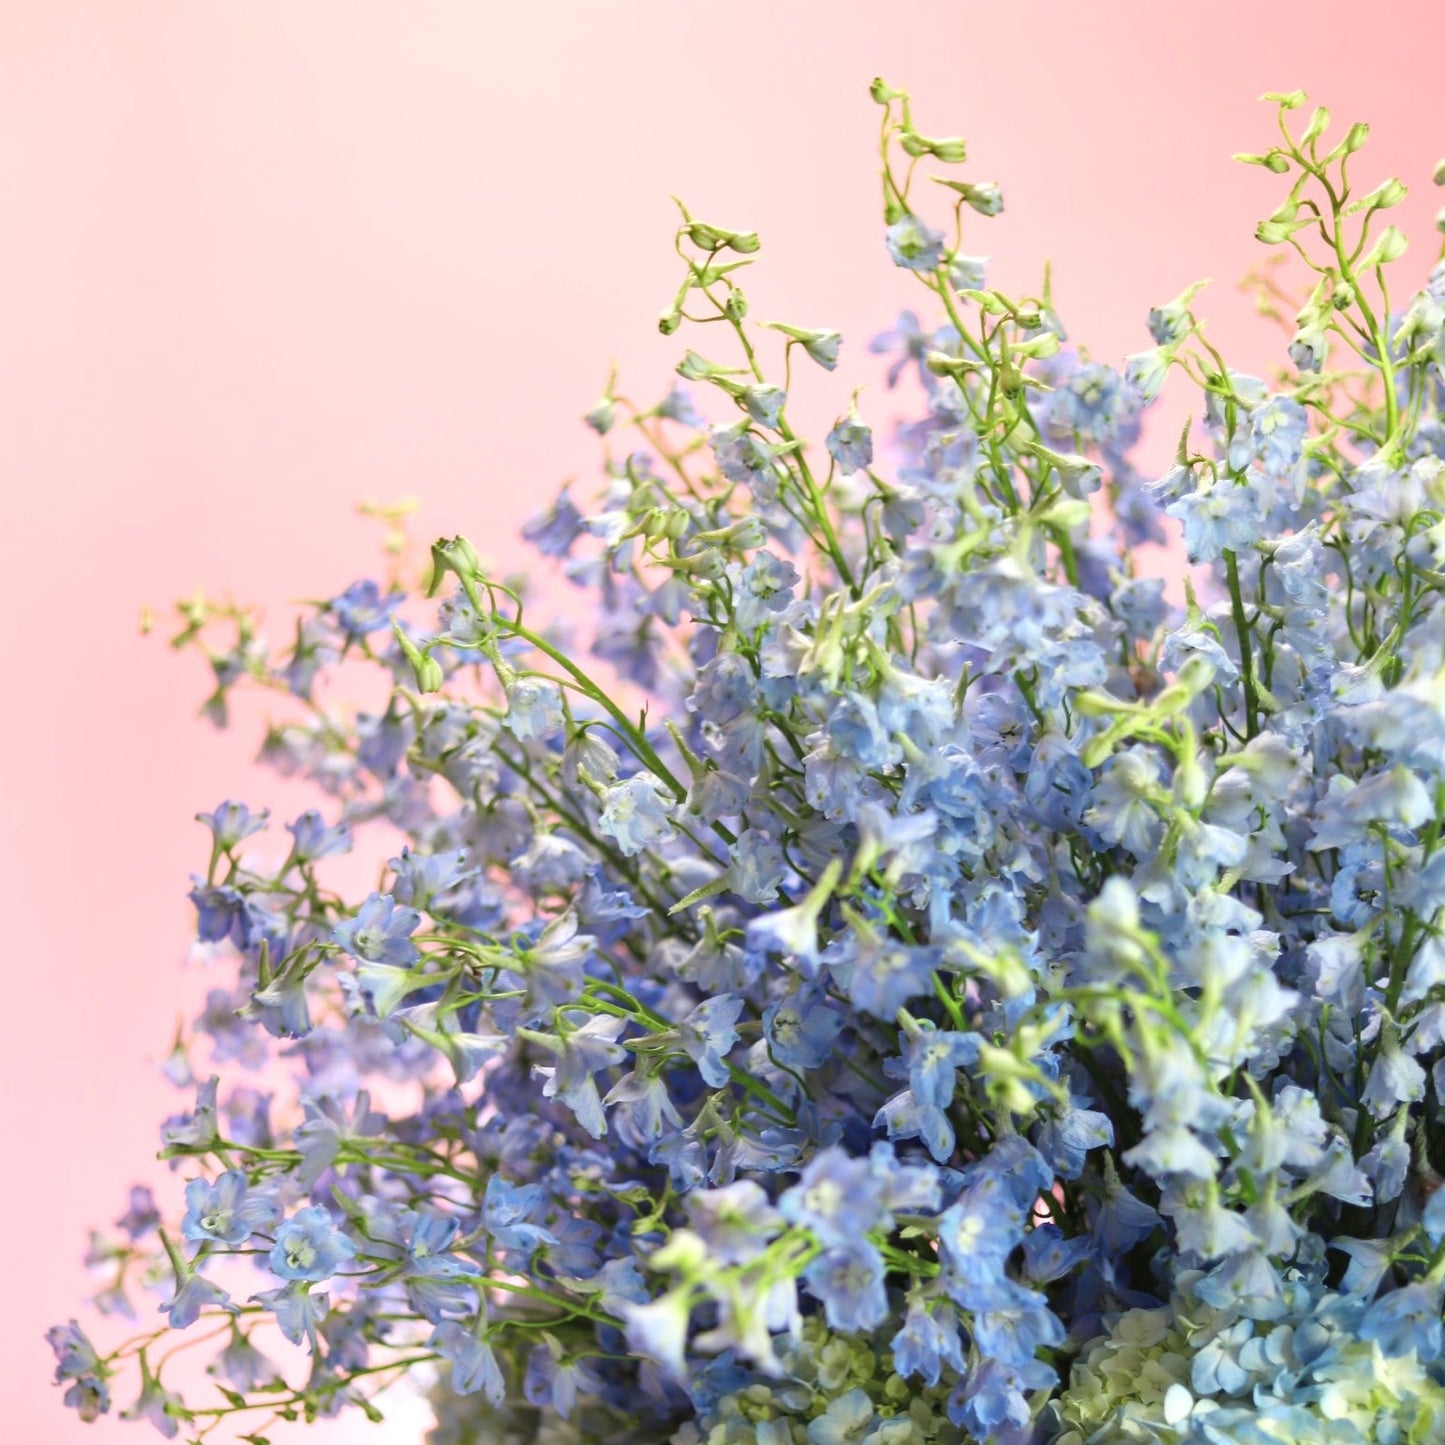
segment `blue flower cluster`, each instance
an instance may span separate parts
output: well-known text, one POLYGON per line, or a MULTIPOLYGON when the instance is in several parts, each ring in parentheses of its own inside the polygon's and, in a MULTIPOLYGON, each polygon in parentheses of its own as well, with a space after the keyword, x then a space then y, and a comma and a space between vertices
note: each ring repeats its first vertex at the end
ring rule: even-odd
POLYGON ((952 235, 918 215, 919 164, 960 165, 965 145, 916 131, 908 97, 880 82, 886 248, 940 309, 935 330, 909 311, 871 347, 921 404, 886 454, 854 402, 815 450, 789 424, 794 362, 836 369, 838 333, 781 323, 782 381, 769 378, 738 276, 759 240, 681 215, 682 282, 661 328, 707 319, 735 348, 726 362, 687 350, 670 393, 644 410, 609 388, 586 419, 608 447, 605 488, 589 503, 564 492, 526 535, 590 595, 587 647, 524 619, 524 598, 459 537, 435 543, 422 589, 360 581, 300 619, 290 649, 270 653, 245 609, 187 602, 177 643, 206 651, 217 722, 244 681, 292 701, 262 757, 322 794, 279 838, 266 814, 231 801, 202 816, 211 853, 191 892, 199 944, 232 966, 166 1064, 195 1103, 162 1126, 163 1157, 185 1172, 184 1216, 169 1224, 145 1188, 92 1255, 106 1312, 133 1315, 146 1292, 165 1320, 102 1354, 73 1323, 50 1332, 68 1404, 94 1419, 123 1366, 139 1377, 127 1414, 172 1435, 332 1415, 407 1377, 435 1390, 438 1440, 800 1445, 1429 1442, 1445 1431, 1445 606, 1445 262, 1395 311, 1383 279, 1405 243, 1380 217, 1404 192, 1393 180, 1359 195, 1347 175, 1363 126, 1326 148, 1327 112, 1294 125, 1302 94, 1278 95, 1281 144, 1247 160, 1293 182, 1259 239, 1301 251, 1313 269, 1277 388, 1231 369, 1200 333, 1190 288, 1147 318, 1153 347, 1112 368, 1069 346, 1049 293, 1015 300, 985 285, 985 259, 962 252, 964 213, 998 214, 998 187, 949 177, 952 235), (1177 372, 1204 403, 1164 477, 1145 478, 1131 461, 1149 403, 1177 372), (184 1401, 162 1380, 172 1334, 212 1348, 217 1401, 184 1401), (386 864, 359 902, 338 886, 335 860, 369 838, 386 864), (323 691, 368 666, 385 681, 378 711, 327 706, 323 691))

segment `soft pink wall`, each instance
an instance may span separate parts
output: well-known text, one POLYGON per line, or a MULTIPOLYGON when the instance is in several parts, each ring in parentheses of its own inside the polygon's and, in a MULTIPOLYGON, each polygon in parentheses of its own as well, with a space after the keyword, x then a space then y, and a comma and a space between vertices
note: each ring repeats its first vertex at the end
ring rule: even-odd
MULTIPOLYGON (((1104 359, 1145 346, 1144 311, 1206 274, 1213 336, 1246 365, 1269 367, 1281 349, 1232 284, 1258 256, 1252 225, 1278 201, 1279 179, 1230 163, 1230 152, 1267 145, 1273 120, 1258 93, 1296 86, 1376 130, 1360 175, 1399 174, 1415 191, 1400 213, 1422 271, 1435 248, 1429 175, 1445 140, 1439 69, 1445 14, 1436 0, 1393 0, 1387 35, 1343 3, 879 3, 565 4, 10 0, 0 8, 0 571, 8 647, 3 752, 5 1187, 4 1415, 9 1440, 145 1439, 147 1427, 82 1426, 62 1416, 40 1330, 77 1310, 85 1226, 117 1215, 130 1180, 152 1175, 156 1121, 176 1104, 153 1068, 175 1022, 191 910, 183 894, 203 847, 191 815, 229 795, 285 802, 248 764, 258 733, 219 737, 193 718, 204 684, 197 665, 136 636, 136 615, 202 585, 271 604, 337 590, 375 563, 377 528, 351 516, 357 498, 421 493, 423 534, 466 530, 513 563, 526 557, 508 538, 565 475, 588 475, 595 451, 577 416, 594 401, 613 357, 634 393, 660 395, 678 345, 660 341, 653 320, 674 289, 672 191, 706 218, 761 231, 765 249, 749 283, 755 315, 840 328, 848 339, 840 375, 807 379, 825 423, 869 370, 864 342, 913 296, 882 251, 873 160, 878 115, 865 90, 875 72, 914 91, 919 128, 969 137, 977 176, 1004 182, 1007 215, 973 229, 972 249, 998 257, 993 282, 1031 287, 1051 256, 1058 306, 1073 334, 1104 359)), ((311 1438, 409 1438, 355 1425, 311 1438)), ((888 411, 876 385, 863 404, 880 420, 888 411)))

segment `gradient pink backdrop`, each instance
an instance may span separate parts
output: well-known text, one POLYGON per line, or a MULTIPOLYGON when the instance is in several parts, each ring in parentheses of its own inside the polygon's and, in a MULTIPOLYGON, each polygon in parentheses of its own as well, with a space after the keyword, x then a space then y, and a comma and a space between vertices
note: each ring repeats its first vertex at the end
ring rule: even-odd
MULTIPOLYGON (((183 893, 204 849, 192 815, 231 794, 288 808, 297 797, 251 767, 259 711, 240 734, 219 736, 195 719, 204 669, 137 635, 136 616, 203 585, 285 610, 286 598, 335 591, 376 564, 378 529, 351 511, 362 496, 423 495, 422 535, 465 530, 515 566, 527 556, 510 538, 564 476, 590 474, 596 450, 580 421, 616 358, 633 393, 660 395, 678 351, 653 325, 675 286, 672 191, 708 219, 761 231, 765 248, 748 284, 756 316, 841 328, 848 340, 839 377, 808 376, 807 414, 826 423, 858 381, 875 380, 863 343, 915 294, 880 248, 870 77, 910 87, 921 129, 970 138, 974 176, 1004 183, 1008 213, 971 235, 1004 288, 1029 288, 1052 257, 1056 302, 1073 335, 1106 360, 1145 346, 1144 312, 1202 275, 1217 278, 1200 307, 1235 364, 1268 369, 1282 347, 1232 285, 1260 255, 1251 230, 1280 196, 1278 179, 1230 163, 1230 152, 1267 146, 1273 122, 1258 93, 1297 86, 1375 131, 1358 175, 1403 177, 1418 278, 1435 250, 1430 172, 1445 143, 1440 67, 1445 12, 1432 0, 1390 4, 1388 35, 1341 3, 1050 3, 502 5, 12 0, 0 8, 0 576, 8 645, 3 788, 5 1144, 3 1366, 6 1439, 59 1442, 149 1438, 149 1427, 81 1426, 61 1413, 40 1331, 78 1310, 86 1226, 115 1218, 132 1179, 154 1177, 155 1123, 178 1104, 155 1071, 181 1004, 206 982, 181 963, 193 915, 183 893)), ((315 1428, 315 1440, 417 1438, 406 1422, 315 1428)), ((877 421, 890 411, 876 383, 863 404, 877 421)))

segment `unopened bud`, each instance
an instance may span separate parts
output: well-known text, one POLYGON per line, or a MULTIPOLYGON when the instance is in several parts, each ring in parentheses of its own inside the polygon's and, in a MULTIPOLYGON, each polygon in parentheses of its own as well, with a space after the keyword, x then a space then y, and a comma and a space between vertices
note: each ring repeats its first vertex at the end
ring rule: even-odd
POLYGON ((906 154, 915 159, 926 155, 930 155, 946 163, 955 164, 962 163, 966 158, 966 142, 961 138, 936 138, 926 137, 912 131, 906 131, 900 141, 900 145, 906 154))
POLYGON ((613 426, 615 418, 615 409, 612 397, 603 397, 598 404, 584 415, 584 422, 600 435, 605 435, 613 426))
POLYGON ((1361 149, 1367 141, 1370 130, 1368 123, 1362 122, 1356 122, 1350 128, 1342 143, 1342 147, 1346 154, 1352 154, 1361 149))
POLYGON ((759 250, 760 242, 756 232, 736 232, 697 221, 689 223, 683 228, 689 239, 701 249, 713 252, 726 248, 742 254, 750 254, 759 250))
POLYGON ((431 547, 433 564, 438 576, 449 571, 455 573, 460 579, 463 575, 471 577, 481 574, 481 564, 477 553, 465 537, 457 536, 450 539, 440 539, 431 547))
POLYGON ((434 657, 418 648, 399 623, 393 620, 392 626, 394 635, 403 654, 412 668, 419 692, 426 694, 438 691, 445 677, 440 664, 434 657))
POLYGON ((995 182, 984 182, 966 186, 963 192, 965 200, 979 214, 992 217, 1001 213, 1004 207, 1003 196, 1000 187, 995 182))

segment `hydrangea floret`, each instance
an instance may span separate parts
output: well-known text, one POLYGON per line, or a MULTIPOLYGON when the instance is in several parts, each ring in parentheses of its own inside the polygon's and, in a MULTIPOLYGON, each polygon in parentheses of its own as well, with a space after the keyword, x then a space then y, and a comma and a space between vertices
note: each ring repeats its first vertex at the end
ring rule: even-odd
POLYGON ((104 1279, 95 1303, 139 1331, 103 1349, 73 1321, 49 1332, 67 1404, 90 1420, 112 1408, 186 1441, 332 1416, 407 1378, 432 1391, 436 1443, 637 1440, 699 1445, 926 1445, 930 1442, 1415 1445, 1445 1437, 1445 847, 1445 262, 1414 293, 1393 281, 1406 240, 1385 218, 1405 188, 1350 176, 1368 132, 1277 94, 1278 141, 1244 160, 1289 189, 1257 234, 1306 275, 1301 295, 1273 265, 1254 277, 1262 311, 1286 322, 1288 366, 1270 383, 1231 368, 1206 338, 1190 286, 1146 318, 1151 345, 1113 367, 1070 345, 1050 295, 1005 296, 963 233, 1003 208, 997 184, 958 177, 966 145, 916 130, 908 96, 878 80, 886 253, 929 294, 870 346, 920 411, 882 444, 855 391, 819 449, 793 431, 789 397, 841 362, 836 330, 752 319, 739 279, 760 241, 680 212, 681 282, 659 325, 690 340, 668 395, 643 408, 610 383, 586 419, 606 447, 606 484, 590 502, 566 489, 525 534, 588 595, 586 629, 536 624, 521 583, 498 575, 462 536, 436 542, 420 586, 366 579, 309 608, 276 652, 247 608, 190 600, 174 645, 203 651, 215 681, 204 711, 221 724, 237 687, 263 688, 290 710, 267 731, 262 758, 319 795, 284 831, 239 801, 202 813, 210 854, 191 891, 199 950, 225 973, 165 1064, 193 1101, 160 1130, 184 1209, 169 1217, 144 1185, 87 1257, 104 1279), (1173 375, 1201 400, 1162 477, 1135 465, 1146 410, 1173 375), (216 1393, 182 1399, 171 1360, 199 1346, 216 1393), (360 671, 380 678, 372 710, 332 702, 360 671), (370 848, 368 886, 346 889, 343 854, 370 848))

